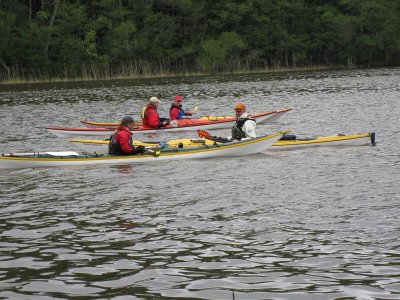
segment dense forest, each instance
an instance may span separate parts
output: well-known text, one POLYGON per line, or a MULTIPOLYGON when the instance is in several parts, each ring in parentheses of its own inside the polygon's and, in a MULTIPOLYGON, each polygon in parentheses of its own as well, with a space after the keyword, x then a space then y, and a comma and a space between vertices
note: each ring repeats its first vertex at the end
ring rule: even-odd
POLYGON ((36 80, 84 78, 105 78, 170 74, 222 73, 229 72, 324 66, 337 67, 356 67, 400 64, 400 0, 394 0, 0 0, 0 81, 36 80))

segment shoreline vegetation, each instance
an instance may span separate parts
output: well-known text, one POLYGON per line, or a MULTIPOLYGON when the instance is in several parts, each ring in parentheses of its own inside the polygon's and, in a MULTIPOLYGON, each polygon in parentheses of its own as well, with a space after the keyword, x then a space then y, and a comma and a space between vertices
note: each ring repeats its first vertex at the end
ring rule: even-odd
POLYGON ((40 83, 49 83, 72 82, 97 81, 119 80, 140 79, 163 78, 186 77, 215 76, 233 75, 268 74, 290 72, 313 71, 344 69, 353 69, 353 67, 337 66, 326 66, 318 65, 320 66, 298 67, 275 67, 251 70, 239 70, 226 72, 216 73, 187 72, 183 73, 176 73, 166 72, 142 74, 137 73, 133 74, 116 74, 110 75, 106 74, 98 75, 95 74, 78 77, 64 77, 60 76, 50 77, 43 76, 22 78, 11 78, 6 80, 0 81, 0 85, 10 85, 40 83))
POLYGON ((0 84, 99 80, 118 79, 278 72, 287 71, 400 65, 400 1, 390 0, 333 0, 329 1, 311 0, 284 0, 276 1, 254 0, 222 0, 218 1, 200 0, 30 0, 21 1, 0 0, 0 84))

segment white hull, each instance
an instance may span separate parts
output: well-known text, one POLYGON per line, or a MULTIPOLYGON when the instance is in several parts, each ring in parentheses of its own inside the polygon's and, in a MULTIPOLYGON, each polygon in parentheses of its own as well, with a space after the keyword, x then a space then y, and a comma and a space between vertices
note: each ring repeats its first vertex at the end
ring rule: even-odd
POLYGON ((285 132, 281 132, 275 134, 254 139, 242 142, 237 142, 229 143, 219 146, 200 146, 185 150, 167 151, 162 151, 160 157, 154 157, 149 154, 128 156, 106 156, 81 158, 65 157, 61 158, 57 157, 52 158, 24 157, 18 157, 18 153, 13 156, 0 156, 0 169, 30 168, 43 167, 75 166, 80 165, 107 164, 118 164, 143 163, 170 160, 174 160, 197 159, 219 157, 230 157, 247 155, 262 152, 271 146, 275 142, 280 139, 285 132))
MULTIPOLYGON (((46 131, 55 135, 63 138, 67 137, 86 136, 111 136, 115 130, 106 128, 74 128, 52 127, 46 127, 46 131)), ((205 130, 222 129, 231 128, 235 122, 235 120, 231 120, 233 121, 220 122, 209 124, 195 126, 183 127, 175 127, 158 129, 140 130, 135 130, 131 131, 136 135, 139 134, 158 133, 181 132, 197 130, 205 130)), ((275 121, 288 111, 284 110, 282 111, 277 111, 273 113, 257 117, 256 116, 256 120, 258 124, 267 124, 275 121)))
POLYGON ((79 131, 75 129, 61 128, 58 129, 54 128, 46 128, 46 131, 58 137, 65 138, 65 137, 86 136, 111 136, 111 134, 116 130, 109 130, 97 131, 83 130, 79 130, 79 131))

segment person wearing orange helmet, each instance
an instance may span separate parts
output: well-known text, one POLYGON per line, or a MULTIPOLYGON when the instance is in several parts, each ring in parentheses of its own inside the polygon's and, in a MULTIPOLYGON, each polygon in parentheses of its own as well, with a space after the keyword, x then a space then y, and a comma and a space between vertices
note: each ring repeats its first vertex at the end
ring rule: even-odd
POLYGON ((234 140, 244 141, 249 139, 256 138, 256 131, 255 133, 256 125, 256 120, 250 117, 247 112, 246 106, 241 102, 236 104, 234 109, 235 111, 236 121, 234 125, 231 130, 231 136, 225 138, 220 136, 213 136, 209 133, 203 130, 198 130, 199 137, 208 139, 216 142, 225 143, 231 142, 234 140))
POLYGON ((235 110, 236 121, 232 129, 232 136, 227 138, 234 140, 243 140, 247 139, 256 138, 256 131, 255 133, 256 125, 256 120, 248 116, 247 110, 245 105, 241 101, 235 105, 234 111, 235 110))

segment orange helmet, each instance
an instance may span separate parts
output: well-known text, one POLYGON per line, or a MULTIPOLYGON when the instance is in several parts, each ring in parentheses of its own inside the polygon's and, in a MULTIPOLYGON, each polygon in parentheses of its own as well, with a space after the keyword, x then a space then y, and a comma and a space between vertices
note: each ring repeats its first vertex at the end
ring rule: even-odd
POLYGON ((241 102, 240 102, 236 104, 235 107, 235 111, 246 111, 246 109, 245 105, 241 102))

